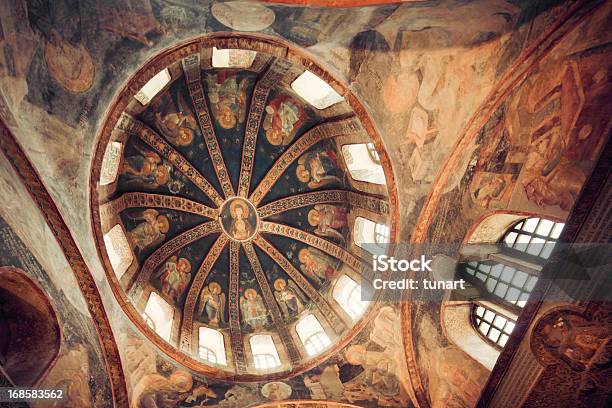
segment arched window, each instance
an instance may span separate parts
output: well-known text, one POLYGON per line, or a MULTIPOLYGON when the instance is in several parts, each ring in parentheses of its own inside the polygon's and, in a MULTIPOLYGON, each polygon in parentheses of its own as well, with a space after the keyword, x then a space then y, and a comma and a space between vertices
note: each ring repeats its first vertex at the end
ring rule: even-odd
POLYGON ((346 275, 341 275, 338 279, 334 287, 332 295, 334 299, 351 318, 355 320, 361 316, 367 308, 370 302, 362 300, 360 285, 352 279, 346 275))
POLYGON ((171 76, 167 68, 158 73, 149 80, 138 92, 134 97, 138 102, 144 106, 148 104, 171 80, 171 76))
POLYGON ((548 259, 556 242, 566 224, 536 217, 532 217, 521 221, 512 226, 501 240, 508 248, 544 259, 548 259))
POLYGON ((278 367, 281 365, 279 356, 275 345, 271 336, 269 335, 255 335, 250 338, 251 349, 253 356, 254 367, 259 370, 265 370, 278 367))
MULTIPOLYGON (((469 260, 462 264, 459 271, 464 278, 480 290, 480 301, 474 301, 469 309, 463 314, 460 306, 448 309, 445 313, 460 317, 469 315, 470 323, 478 336, 466 332, 449 334, 457 345, 463 346, 465 351, 491 369, 499 353, 506 344, 514 328, 516 321, 537 283, 542 268, 549 257, 556 242, 565 224, 538 217, 530 217, 514 221, 506 229, 498 240, 498 246, 487 244, 480 247, 485 249, 481 253, 477 244, 476 251, 464 251, 469 260), (489 345, 488 349, 482 343, 483 341, 489 345)), ((495 229, 494 220, 485 220, 488 230, 495 229)), ((500 215, 498 222, 507 222, 508 215, 500 215)))
POLYGON ((149 297, 143 314, 143 318, 152 329, 161 337, 165 340, 169 342, 171 332, 174 314, 174 308, 156 293, 152 292, 149 297))
POLYGON ((479 334, 490 344, 499 350, 504 348, 514 328, 516 321, 480 303, 474 303, 472 307, 472 311, 471 315, 473 324, 479 334))
POLYGON ((313 356, 326 349, 331 343, 329 338, 321 325, 314 315, 311 314, 304 317, 296 326, 297 333, 305 348, 308 355, 313 356))
POLYGON ((133 261, 133 254, 125 234, 120 224, 117 224, 103 236, 104 242, 111 265, 118 279, 121 279, 133 261))
POLYGON ((247 68, 251 67, 256 55, 255 51, 239 49, 218 49, 213 46, 212 59, 212 66, 215 68, 247 68))
POLYGON ((385 244, 389 243, 390 237, 390 231, 389 226, 382 224, 376 224, 375 227, 374 241, 378 244, 385 244))
POLYGON ((507 306, 523 308, 536 284, 542 267, 550 255, 555 244, 565 224, 537 217, 530 217, 513 224, 500 239, 501 249, 499 253, 489 255, 488 259, 480 261, 469 261, 464 266, 464 270, 468 277, 475 278, 476 285, 491 294, 507 306))
POLYGON ((342 146, 342 153, 351 177, 355 180, 381 185, 386 185, 386 181, 383 168, 380 163, 380 159, 373 144, 371 143, 362 143, 358 144, 350 144, 342 146))
POLYGON ((297 94, 317 109, 324 109, 345 99, 340 95, 328 84, 310 71, 306 71, 294 80, 291 86, 297 94))
POLYGON ((483 282, 485 290, 500 299, 517 306, 522 307, 528 299, 537 281, 538 277, 532 274, 529 274, 512 266, 506 265, 500 262, 486 262, 470 262, 465 265, 465 271, 470 275, 483 282))
POLYGON ((355 244, 373 254, 383 253, 386 247, 385 244, 389 243, 390 236, 389 233, 389 227, 383 224, 379 224, 362 217, 356 217, 353 232, 353 239, 355 244))
POLYGON ((199 336, 199 346, 198 353, 200 358, 209 362, 223 365, 227 365, 223 334, 217 330, 205 327, 200 327, 198 332, 199 336))
POLYGON ((120 164, 123 147, 122 143, 113 141, 108 144, 105 150, 105 154, 104 154, 101 168, 100 181, 100 185, 104 186, 112 183, 116 180, 120 164))

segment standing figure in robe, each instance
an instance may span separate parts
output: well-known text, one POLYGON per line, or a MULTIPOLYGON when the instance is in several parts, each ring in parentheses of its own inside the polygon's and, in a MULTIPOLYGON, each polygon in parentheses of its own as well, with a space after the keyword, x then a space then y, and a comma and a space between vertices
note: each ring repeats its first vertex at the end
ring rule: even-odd
POLYGON ((207 324, 214 327, 218 327, 221 322, 225 323, 225 309, 226 297, 222 290, 220 285, 216 282, 212 282, 203 289, 200 295, 200 300, 198 312, 198 316, 202 316, 203 312, 205 313, 207 320, 207 324))
POLYGON ((264 327, 267 322, 267 311, 260 296, 253 288, 248 288, 240 300, 240 307, 243 320, 254 329, 259 329, 264 327))
POLYGON ((170 296, 177 304, 190 280, 191 264, 187 259, 181 258, 177 260, 177 256, 173 256, 167 261, 159 281, 162 283, 162 292, 170 296))
POLYGON ((285 318, 288 319, 293 316, 298 314, 304 310, 303 303, 307 301, 306 297, 292 280, 285 281, 284 279, 280 278, 274 282, 274 287, 275 291, 274 295, 278 303, 285 318))

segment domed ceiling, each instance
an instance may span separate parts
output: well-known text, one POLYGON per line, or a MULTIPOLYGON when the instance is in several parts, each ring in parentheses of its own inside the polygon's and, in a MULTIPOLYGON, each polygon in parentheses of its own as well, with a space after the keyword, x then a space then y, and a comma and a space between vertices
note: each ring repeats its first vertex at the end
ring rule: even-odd
MULTIPOLYGON (((354 98, 337 84, 327 90, 326 100, 314 101, 314 105, 329 104, 320 110, 296 91, 294 81, 307 70, 299 64, 273 55, 275 50, 254 40, 241 45, 258 51, 231 51, 228 58, 215 65, 212 46, 186 47, 163 54, 136 73, 111 108, 101 136, 94 171, 94 225, 109 279, 123 308, 136 325, 166 353, 189 367, 214 376, 250 380, 264 374, 290 375, 314 366, 352 339, 364 322, 350 317, 332 297, 334 283, 344 274, 358 283, 369 256, 353 243, 352 229, 357 215, 391 224, 386 186, 355 181, 349 173, 341 145, 373 142, 353 108, 354 98), (296 331, 296 324, 310 314, 317 319, 330 342, 319 352, 308 352, 296 331), (280 366, 265 368, 254 366, 250 340, 254 334, 270 335, 279 354, 280 366), (202 355, 201 327, 222 333, 227 362, 215 362, 202 355), (154 313, 165 316, 165 329, 150 315, 154 313), (152 295, 163 302, 151 306, 152 295)), ((386 155, 376 139, 376 148, 384 163, 386 155)), ((220 49, 227 45, 222 41, 215 44, 220 49)))

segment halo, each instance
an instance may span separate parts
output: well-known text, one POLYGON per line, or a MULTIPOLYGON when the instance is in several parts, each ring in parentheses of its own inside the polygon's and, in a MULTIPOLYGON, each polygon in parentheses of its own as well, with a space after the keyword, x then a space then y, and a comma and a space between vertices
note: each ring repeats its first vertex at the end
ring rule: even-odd
POLYGON ((301 263, 306 263, 306 257, 310 256, 309 255, 309 249, 307 248, 302 248, 298 253, 298 257, 301 263))
POLYGON ((221 292, 221 286, 216 282, 211 282, 208 286, 209 290, 212 291, 214 290, 212 289, 218 289, 219 293, 221 292))
POLYGON ((168 232, 169 228, 169 222, 168 218, 164 215, 159 215, 156 220, 156 222, 161 222, 162 224, 162 226, 160 228, 160 232, 164 233, 168 232))
POLYGON ((310 179, 310 174, 309 172, 303 164, 299 164, 296 169, 296 173, 298 180, 305 183, 309 181, 310 179))
POLYGON ((354 354, 359 353, 364 353, 368 350, 362 345, 358 344, 357 345, 353 345, 349 347, 345 354, 345 357, 348 362, 353 365, 362 365, 359 361, 354 358, 354 354))
POLYGON ((186 268, 187 272, 190 272, 192 267, 190 261, 185 258, 180 258, 178 261, 178 262, 177 266, 186 265, 186 268))
POLYGON ((286 281, 284 279, 280 278, 276 280, 275 281, 273 285, 276 290, 280 291, 281 289, 278 287, 282 284, 281 283, 285 285, 286 287, 286 281))
POLYGON ((257 292, 252 288, 248 288, 250 289, 245 290, 244 295, 247 300, 250 296, 248 295, 253 294, 254 296, 252 297, 256 297, 257 296, 257 292))
POLYGON ((308 221, 311 226, 316 226, 319 224, 320 220, 320 211, 314 208, 310 210, 308 214, 308 221), (319 217, 319 221, 318 219, 315 223, 315 217, 319 217))
POLYGON ((230 202, 230 214, 234 219, 235 217, 235 213, 236 207, 240 207, 242 208, 245 215, 247 216, 251 213, 248 206, 245 202, 240 199, 235 199, 230 202))

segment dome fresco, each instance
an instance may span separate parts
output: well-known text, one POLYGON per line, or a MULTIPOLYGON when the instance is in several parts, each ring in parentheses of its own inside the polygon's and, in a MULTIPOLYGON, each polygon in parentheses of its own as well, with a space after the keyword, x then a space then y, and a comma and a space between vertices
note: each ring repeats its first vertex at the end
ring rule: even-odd
POLYGON ((230 50, 229 57, 218 66, 218 48, 206 47, 199 53, 176 53, 139 71, 131 81, 144 81, 141 72, 157 73, 136 93, 127 85, 119 99, 128 101, 107 116, 104 156, 99 162, 98 205, 94 208, 98 240, 112 287, 132 321, 166 353, 190 367, 210 374, 249 380, 263 373, 287 375, 313 367, 357 332, 350 329, 361 320, 333 299, 333 286, 342 275, 358 283, 370 256, 354 244, 353 227, 357 216, 369 215, 385 224, 391 223, 386 185, 356 182, 346 163, 352 160, 341 152, 344 144, 366 143, 379 164, 380 159, 370 136, 346 99, 302 66, 260 51, 230 50), (256 334, 271 337, 276 355, 271 363, 260 362, 254 341, 256 334), (292 85, 304 72, 315 81, 302 96, 292 85), (305 341, 299 321, 311 322, 313 334, 305 341), (217 349, 200 333, 220 333, 217 349), (311 103, 320 88, 320 99, 311 103))

